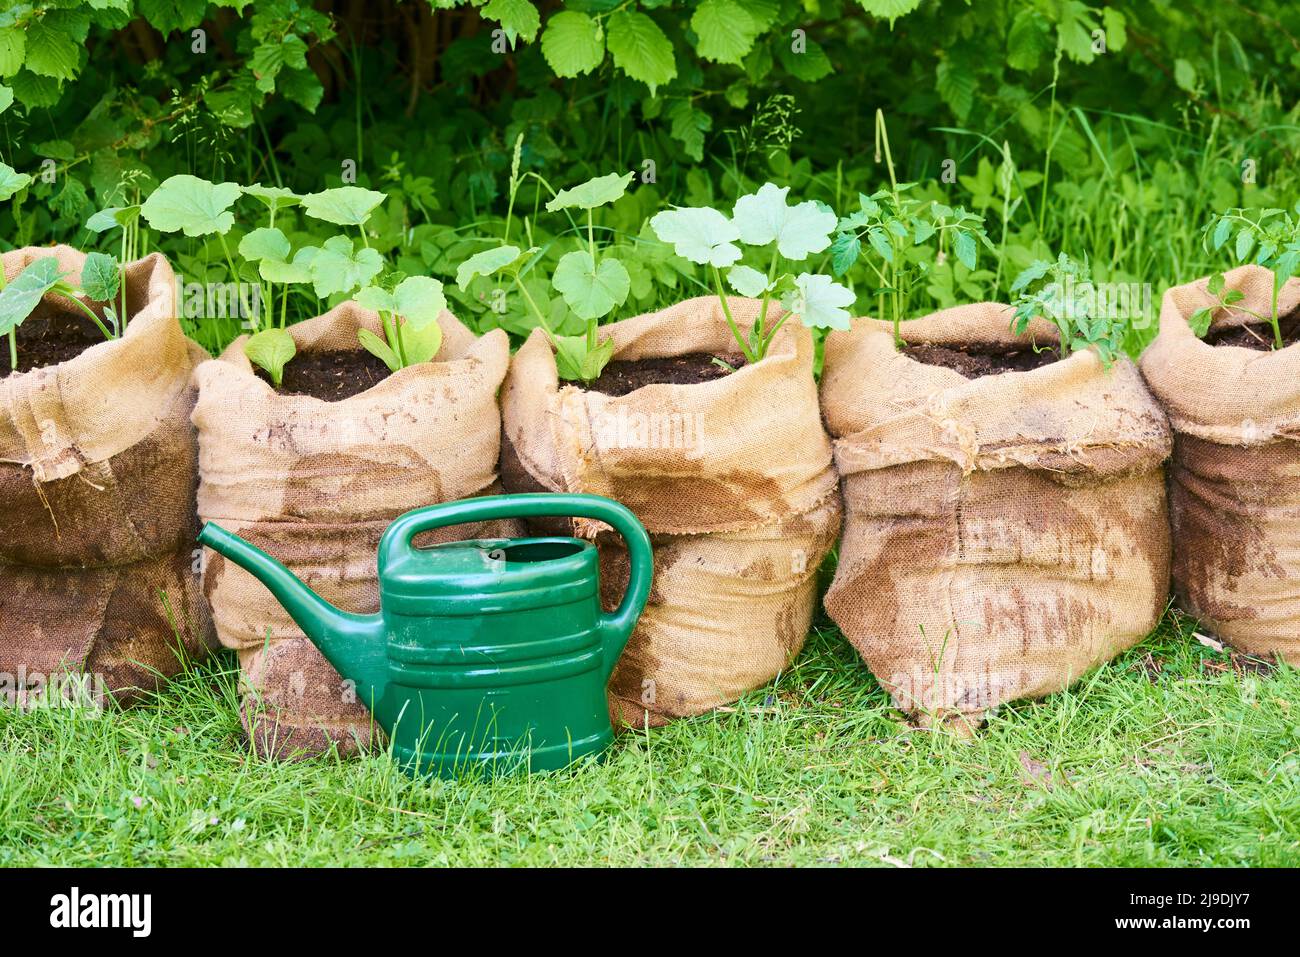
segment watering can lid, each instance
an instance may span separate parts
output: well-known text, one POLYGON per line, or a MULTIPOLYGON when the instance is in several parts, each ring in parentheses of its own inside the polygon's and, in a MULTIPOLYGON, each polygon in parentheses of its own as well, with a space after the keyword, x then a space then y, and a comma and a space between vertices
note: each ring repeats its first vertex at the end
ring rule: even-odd
POLYGON ((575 538, 549 537, 543 538, 468 540, 410 549, 391 557, 387 565, 379 570, 381 602, 386 609, 407 614, 468 613, 537 607, 565 602, 598 593, 598 554, 594 545, 575 538))

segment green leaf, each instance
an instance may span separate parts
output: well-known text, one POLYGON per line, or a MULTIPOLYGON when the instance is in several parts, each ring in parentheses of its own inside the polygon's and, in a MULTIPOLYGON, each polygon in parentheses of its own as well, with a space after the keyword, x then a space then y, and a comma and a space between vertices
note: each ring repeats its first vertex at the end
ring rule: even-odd
POLYGON ((10 87, 0 84, 0 113, 4 113, 14 102, 14 91, 10 87))
POLYGON ((851 316, 846 307, 852 305, 856 299, 853 292, 825 275, 804 273, 794 279, 794 290, 785 299, 783 305, 807 327, 846 330, 851 328, 851 316))
POLYGON ((430 361, 436 356, 442 344, 443 334, 441 327, 436 321, 421 327, 413 326, 409 320, 402 324, 402 345, 408 366, 430 361))
POLYGON ((308 216, 338 225, 362 226, 371 214, 387 198, 384 193, 353 186, 343 186, 305 195, 301 199, 303 210, 308 216))
POLYGON ((560 259, 552 276, 552 284, 576 316, 585 320, 599 319, 607 315, 624 302, 630 291, 630 276, 621 262, 612 258, 604 259, 597 264, 588 250, 579 250, 568 253, 560 259))
POLYGON ((519 36, 530 43, 534 40, 540 25, 540 18, 536 7, 527 0, 489 0, 481 9, 482 16, 500 23, 512 47, 519 36))
POLYGON ((1216 225, 1212 235, 1212 249, 1215 251, 1219 250, 1227 241, 1231 233, 1232 223, 1228 218, 1221 218, 1216 225))
POLYGON ((234 215, 228 211, 241 193, 239 185, 229 182, 217 184, 186 174, 169 177, 147 198, 140 211, 149 226, 163 232, 183 231, 184 235, 194 237, 215 233, 224 234, 234 225, 234 215))
POLYGON ((609 17, 607 44, 614 63, 630 77, 646 84, 653 96, 657 88, 674 79, 677 73, 671 42, 656 23, 646 14, 620 9, 609 17))
POLYGON ((244 346, 244 352, 251 362, 268 372, 277 388, 282 384, 284 366, 296 355, 296 345, 291 335, 285 330, 272 328, 261 331, 249 337, 244 346))
POLYGON ((614 202, 624 195, 627 186, 635 176, 634 171, 624 174, 614 173, 593 178, 578 186, 559 191, 554 198, 546 203, 545 210, 552 212, 565 208, 574 208, 591 209, 614 202))
POLYGON ((278 261, 273 259, 262 260, 259 264, 258 271, 264 280, 274 283, 306 283, 312 281, 311 264, 319 250, 317 247, 305 247, 298 250, 291 262, 278 261))
POLYGON ((66 274, 60 270, 57 260, 52 256, 35 260, 26 267, 0 291, 0 335, 5 335, 28 318, 39 304, 43 296, 53 288, 66 274))
POLYGON ((303 200, 300 195, 289 189, 281 187, 272 187, 262 186, 259 182, 248 186, 241 187, 243 193, 257 199, 273 212, 298 205, 303 200))
POLYGON ((457 270, 456 279, 457 286, 465 292, 469 284, 477 275, 490 276, 499 270, 515 262, 522 253, 518 247, 508 245, 481 251, 459 265, 457 270))
POLYGON ((1194 66, 1187 59, 1179 58, 1175 60, 1174 71, 1175 82, 1178 87, 1186 92, 1194 94, 1197 88, 1197 73, 1194 66))
POLYGON ((702 0, 691 19, 690 26, 697 36, 696 49, 701 58, 721 63, 740 64, 752 48, 758 29, 746 9, 734 0, 702 0))
POLYGON ((1036 10, 1030 6, 1019 11, 1012 22, 1007 39, 1007 64, 1014 69, 1024 71, 1032 71, 1037 67, 1042 57, 1051 51, 1053 45, 1048 21, 1036 10))
POLYGON ((19 173, 6 164, 0 162, 0 201, 8 200, 16 193, 29 185, 32 181, 32 177, 24 173, 19 173))
POLYGON ((401 281, 394 290, 394 297, 396 304, 396 312, 407 320, 407 325, 417 330, 423 329, 431 324, 435 324, 439 315, 447 307, 442 283, 430 277, 422 276, 411 276, 401 281))
POLYGON ((250 231, 238 244, 238 253, 246 260, 259 263, 266 260, 282 263, 288 258, 290 250, 290 242, 279 228, 262 227, 250 231))
POLYGON ((1189 319, 1189 325, 1194 333, 1199 338, 1203 338, 1208 332, 1212 321, 1213 307, 1202 307, 1194 312, 1189 319))
POLYGON ((335 293, 349 293, 367 283, 382 271, 383 261, 378 251, 370 248, 354 249, 353 241, 349 237, 337 236, 330 238, 311 258, 310 267, 314 290, 318 297, 325 298, 335 293))
POLYGON ((777 45, 778 57, 783 67, 797 79, 807 82, 816 82, 833 72, 834 68, 829 58, 820 44, 809 38, 805 38, 803 51, 795 52, 790 43, 784 42, 777 45))
POLYGON ((971 233, 961 230, 957 230, 954 241, 954 252, 958 260, 969 270, 975 270, 977 263, 977 242, 971 233))
POLYGON ((21 28, 15 27, 8 27, 0 30, 0 76, 7 77, 14 75, 22 68, 25 56, 26 44, 25 34, 21 28))
POLYGON ((843 275, 856 263, 861 251, 861 243, 857 234, 853 232, 845 232, 837 235, 831 246, 832 273, 838 277, 843 275))
POLYGON ((354 297, 354 301, 363 308, 380 313, 395 313, 397 309, 397 304, 393 293, 379 286, 368 286, 358 291, 354 297))
POLYGON ((1044 277, 1052 267, 1052 263, 1038 259, 1016 276, 1010 288, 1010 292, 1016 292, 1027 287, 1033 282, 1044 277))
POLYGON ((735 243, 740 234, 736 224, 723 214, 709 207, 687 207, 659 212, 650 221, 650 226, 660 240, 672 244, 677 255, 697 264, 724 267, 732 265, 741 258, 742 251, 735 243))
POLYGON ((894 249, 885 230, 878 227, 872 227, 868 232, 868 240, 873 249, 889 264, 894 263, 894 249))
POLYGON ((142 207, 138 204, 124 207, 108 207, 93 214, 86 222, 86 229, 96 233, 102 233, 115 228, 124 227, 131 224, 139 218, 142 207))
POLYGON ((965 120, 974 105, 974 97, 977 87, 977 82, 973 72, 952 60, 946 59, 939 62, 936 68, 936 90, 958 119, 965 120))
POLYGON ((26 50, 24 64, 32 73, 58 80, 70 80, 76 77, 82 47, 70 36, 64 32, 51 15, 30 21, 26 28, 26 50))
POLYGON ((1255 241, 1253 233, 1247 228, 1242 228, 1237 236, 1235 246, 1235 253, 1238 261, 1243 261, 1249 256, 1255 241))
POLYGON ((82 290, 89 299, 98 302, 109 302, 115 299, 119 290, 120 276, 118 265, 114 257, 100 252, 92 252, 87 255, 82 268, 81 281, 82 290))
POLYGON ((362 346, 369 352, 384 362, 391 372, 397 373, 402 368, 401 363, 395 351, 380 338, 368 329, 359 329, 358 338, 362 346))
POLYGON ((603 339, 594 349, 588 349, 586 336, 553 336, 552 341, 556 350, 557 371, 560 378, 569 381, 593 381, 599 376, 612 357, 614 349, 614 341, 610 338, 603 339))
POLYGON ((557 77, 572 78, 596 69, 605 57, 605 41, 603 27, 584 13, 573 11, 560 11, 549 18, 541 40, 542 54, 557 77))
POLYGON ((766 275, 750 266, 738 265, 731 268, 728 274, 728 282, 740 295, 756 299, 769 290, 769 283, 766 275))
POLYGON ((864 10, 875 17, 889 20, 892 25, 895 20, 917 9, 920 4, 921 0, 858 0, 864 10))
POLYGON ((671 121, 670 133, 673 138, 682 142, 687 157, 698 163, 702 161, 705 141, 704 134, 712 128, 712 119, 708 114, 692 105, 690 101, 684 98, 673 103, 669 113, 671 121))
POLYGON ((776 242, 779 254, 793 261, 802 261, 812 254, 826 249, 831 243, 831 234, 838 222, 835 214, 814 201, 806 201, 791 207, 786 204, 790 187, 778 187, 772 183, 765 183, 757 192, 738 198, 732 215, 742 243, 761 246, 776 242))

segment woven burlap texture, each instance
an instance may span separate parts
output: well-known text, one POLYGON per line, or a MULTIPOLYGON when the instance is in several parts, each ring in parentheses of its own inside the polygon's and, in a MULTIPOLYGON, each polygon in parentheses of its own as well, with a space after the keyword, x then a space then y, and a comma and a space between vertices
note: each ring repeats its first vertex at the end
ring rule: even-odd
MULTIPOLYGON (((827 609, 897 704, 923 726, 942 721, 967 731, 995 704, 1057 691, 1145 636, 1160 618, 1168 587, 1169 539, 1161 464, 1171 448, 1168 424, 1130 361, 1119 359, 1108 372, 1094 351, 1084 351, 1033 370, 968 379, 953 370, 916 361, 895 348, 892 326, 863 318, 851 330, 828 337, 820 397, 842 483, 846 515, 837 573, 825 600, 827 609)), ((1059 341, 1054 326, 1037 319, 1021 338, 1011 334, 1009 307, 983 302, 945 310, 902 324, 904 342, 1001 352, 1059 341)))
MULTIPOLYGON (((323 598, 348 612, 373 613, 379 608, 376 556, 380 535, 393 519, 412 508, 496 492, 500 426, 497 394, 510 358, 506 333, 496 330, 479 339, 446 311, 439 318, 445 339, 434 361, 405 368, 358 395, 337 402, 279 394, 253 372, 240 340, 195 372, 200 391, 193 418, 199 434, 200 462, 199 513, 203 520, 216 522, 277 558, 323 598)), ((377 730, 349 682, 340 677, 260 582, 220 556, 205 550, 203 582, 221 643, 238 650, 246 680, 243 723, 260 753, 285 758, 319 754, 336 743, 344 754, 370 745, 377 730)), ((300 354, 358 350, 358 329, 382 333, 377 315, 350 302, 289 328, 300 354)), ((429 542, 509 534, 516 526, 491 523, 440 530, 429 542)))
MULTIPOLYGON (((820 420, 813 371, 813 343, 809 330, 791 321, 781 328, 766 358, 713 381, 696 384, 651 384, 618 398, 560 383, 552 350, 543 332, 535 331, 514 357, 502 395, 504 429, 503 478, 508 491, 542 490, 602 494, 629 506, 651 533, 655 554, 654 584, 647 606, 609 684, 611 713, 617 724, 658 724, 726 704, 775 677, 802 648, 814 610, 817 568, 837 538, 841 520, 830 446, 820 420)), ((705 353, 741 360, 718 299, 706 296, 600 328, 614 343, 613 360, 624 361, 705 353)), ((595 536, 601 549, 602 589, 607 608, 617 601, 627 574, 625 551, 616 536, 578 521, 577 533, 595 536)), ((753 299, 728 299, 735 321, 747 329, 761 306, 753 299)))
MULTIPOLYGON (((210 627, 193 565, 197 444, 188 418, 194 401, 190 373, 206 355, 185 337, 176 316, 176 279, 165 258, 155 253, 125 266, 127 328, 120 338, 95 344, 70 360, 0 379, 0 592, 0 672, 48 675, 66 669, 103 675, 105 688, 126 704, 180 670, 184 651, 200 657, 209 647, 210 627)), ((78 286, 85 256, 68 246, 20 249, 3 255, 4 276, 9 281, 34 260, 54 256, 69 283, 78 286)), ((70 301, 49 293, 27 322, 90 322, 70 301)))
MULTIPOLYGON (((1216 306, 1204 279, 1168 289, 1162 302, 1159 334, 1141 358, 1141 372, 1167 413, 1176 438, 1169 474, 1170 510, 1174 547, 1173 580, 1180 606, 1201 619, 1202 627, 1242 650, 1261 655, 1282 654, 1292 665, 1300 665, 1300 344, 1278 350, 1212 345, 1195 337, 1188 322, 1197 309, 1216 306)), ((1226 289, 1240 289, 1244 298, 1227 310, 1216 309, 1209 334, 1259 321, 1249 313, 1267 317, 1272 309, 1273 274, 1260 266, 1246 265, 1226 273, 1226 289)), ((1300 281, 1290 280, 1278 293, 1278 311, 1282 317, 1300 307, 1300 281)), ((1271 347, 1272 330, 1264 325, 1259 329, 1271 347)))

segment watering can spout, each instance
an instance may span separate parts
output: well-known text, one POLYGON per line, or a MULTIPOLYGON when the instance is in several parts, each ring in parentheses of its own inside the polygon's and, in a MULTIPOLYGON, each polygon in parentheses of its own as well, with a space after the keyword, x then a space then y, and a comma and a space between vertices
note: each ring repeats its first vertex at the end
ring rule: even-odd
POLYGON ((281 563, 266 553, 210 521, 201 530, 198 541, 249 572, 265 585, 312 642, 343 677, 354 682, 358 701, 373 710, 374 704, 382 698, 388 675, 382 615, 357 615, 342 611, 321 598, 281 563))

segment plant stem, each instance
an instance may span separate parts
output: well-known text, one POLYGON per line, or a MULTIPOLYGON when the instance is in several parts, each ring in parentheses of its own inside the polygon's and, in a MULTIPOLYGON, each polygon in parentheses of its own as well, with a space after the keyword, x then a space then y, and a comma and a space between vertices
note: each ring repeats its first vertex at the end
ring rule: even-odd
POLYGON ((1278 300, 1280 288, 1279 283, 1274 279, 1271 301, 1271 311, 1270 322, 1274 335, 1275 345, 1275 349, 1283 349, 1283 341, 1278 312, 1278 300))
POLYGON ((11 371, 17 371, 18 361, 16 331, 16 327, 10 329, 8 335, 9 351, 11 371))
POLYGON ((530 308, 539 321, 540 325, 554 346, 555 342, 554 335, 546 319, 520 279, 517 271, 513 274, 514 282, 530 308))
POLYGON ((757 361, 741 334, 728 305, 726 296, 723 289, 720 272, 717 266, 712 266, 715 289, 719 298, 727 322, 747 361, 751 363, 757 361))
MULTIPOLYGON (((223 233, 217 233, 232 279, 235 283, 238 294, 240 307, 245 317, 249 317, 250 310, 243 294, 242 285, 239 278, 239 274, 234 264, 223 233)), ((255 332, 260 330, 260 323, 255 319, 252 324, 255 332)))
POLYGON ((394 313, 392 316, 392 327, 393 337, 392 344, 398 357, 400 367, 405 368, 408 364, 407 358, 405 352, 401 329, 401 317, 394 313))
POLYGON ((779 250, 774 246, 770 265, 767 277, 767 287, 762 298, 759 313, 755 321, 754 327, 758 334, 757 339, 760 345, 760 359, 764 357, 771 339, 775 334, 775 328, 770 336, 764 334, 764 327, 771 295, 771 291, 779 257, 779 250))
POLYGON ((87 305, 74 295, 71 295, 67 297, 85 313, 94 323, 99 329, 107 341, 117 338, 104 324, 102 320, 87 305))
POLYGON ((1060 64, 1063 52, 1063 48, 1058 48, 1053 65, 1053 76, 1049 109, 1049 118, 1048 137, 1044 157, 1043 177, 1040 204, 1040 213, 1038 227, 1039 240, 1041 240, 1044 228, 1048 196, 1051 157, 1054 149, 1055 107, 1060 64))

